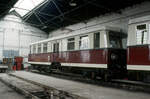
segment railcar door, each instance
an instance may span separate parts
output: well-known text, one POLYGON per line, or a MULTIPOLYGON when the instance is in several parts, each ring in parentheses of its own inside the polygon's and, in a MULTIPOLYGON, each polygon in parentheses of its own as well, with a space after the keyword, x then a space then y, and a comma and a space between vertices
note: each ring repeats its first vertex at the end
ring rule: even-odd
POLYGON ((112 74, 110 75, 114 77, 112 78, 122 78, 126 76, 127 69, 126 68, 126 51, 123 47, 123 43, 126 43, 122 41, 124 40, 122 39, 126 39, 126 35, 122 33, 119 32, 109 31, 109 42, 108 57, 108 71, 112 74))
POLYGON ((54 62, 60 62, 61 57, 60 59, 61 55, 61 52, 60 54, 61 48, 61 40, 56 40, 58 41, 53 41, 52 44, 52 54, 53 52, 52 57, 53 57, 52 60, 54 62))

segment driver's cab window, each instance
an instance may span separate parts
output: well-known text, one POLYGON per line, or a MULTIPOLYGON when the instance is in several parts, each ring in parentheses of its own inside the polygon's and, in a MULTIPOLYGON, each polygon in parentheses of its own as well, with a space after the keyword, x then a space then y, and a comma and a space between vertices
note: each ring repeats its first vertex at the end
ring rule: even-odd
POLYGON ((124 48, 123 43, 125 43, 125 40, 123 39, 126 39, 126 34, 118 32, 110 31, 109 32, 109 44, 110 46, 108 47, 113 48, 124 48))
POLYGON ((147 31, 146 24, 140 24, 142 25, 137 25, 136 28, 136 42, 138 45, 145 44, 146 44, 147 40, 147 31))

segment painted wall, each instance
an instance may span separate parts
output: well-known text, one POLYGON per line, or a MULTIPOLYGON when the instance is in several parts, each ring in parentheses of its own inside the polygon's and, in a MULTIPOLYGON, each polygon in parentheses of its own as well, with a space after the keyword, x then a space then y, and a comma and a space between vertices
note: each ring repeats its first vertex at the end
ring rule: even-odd
POLYGON ((65 27, 65 29, 60 29, 53 31, 49 33, 49 38, 52 37, 57 36, 63 34, 67 34, 71 33, 70 30, 76 31, 79 32, 83 31, 87 31, 88 28, 89 32, 91 28, 93 30, 99 28, 103 26, 109 26, 121 28, 124 33, 127 33, 128 29, 128 25, 129 19, 130 19, 142 16, 149 15, 150 15, 150 11, 149 6, 150 8, 150 2, 144 2, 144 3, 137 5, 135 5, 135 6, 124 9, 121 14, 114 13, 108 14, 102 16, 96 17, 87 21, 88 22, 84 23, 83 22, 72 25, 65 27))
POLYGON ((26 57, 27 55, 28 57, 29 49, 29 43, 30 43, 41 40, 45 39, 49 36, 46 33, 34 27, 33 27, 26 23, 22 22, 21 18, 16 15, 15 12, 7 15, 2 19, 0 21, 0 60, 4 57, 10 57, 10 53, 11 54, 12 54, 11 56, 15 56, 17 55, 26 57))

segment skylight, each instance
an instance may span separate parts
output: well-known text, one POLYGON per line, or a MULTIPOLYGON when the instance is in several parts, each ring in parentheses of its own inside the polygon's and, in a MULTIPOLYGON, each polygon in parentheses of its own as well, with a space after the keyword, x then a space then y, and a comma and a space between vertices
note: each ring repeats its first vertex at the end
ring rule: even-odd
POLYGON ((46 0, 19 0, 14 6, 11 10, 13 9, 17 12, 22 16, 24 16, 26 14, 38 5, 44 1, 46 0))

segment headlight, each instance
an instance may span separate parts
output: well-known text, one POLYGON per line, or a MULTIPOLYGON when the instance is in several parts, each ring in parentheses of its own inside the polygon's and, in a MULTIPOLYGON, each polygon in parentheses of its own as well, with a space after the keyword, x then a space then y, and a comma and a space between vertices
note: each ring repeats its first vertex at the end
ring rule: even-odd
POLYGON ((112 53, 111 55, 111 59, 114 60, 116 60, 118 56, 116 54, 112 53))

